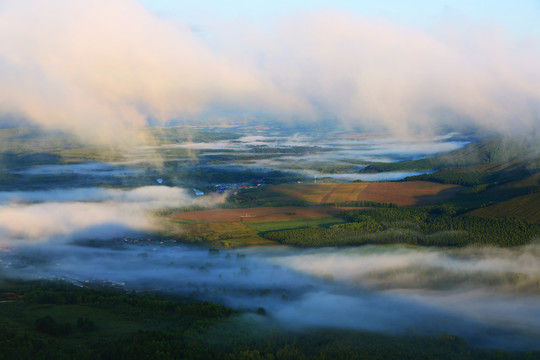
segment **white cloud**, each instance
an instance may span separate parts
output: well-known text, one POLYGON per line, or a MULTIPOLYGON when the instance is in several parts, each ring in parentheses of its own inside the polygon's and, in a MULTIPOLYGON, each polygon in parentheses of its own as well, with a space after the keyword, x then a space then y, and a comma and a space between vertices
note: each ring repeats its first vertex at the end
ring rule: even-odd
POLYGON ((199 297, 204 300, 217 301, 242 310, 265 307, 271 326, 281 325, 298 329, 317 327, 333 327, 401 334, 413 331, 415 335, 448 333, 464 337, 476 346, 519 350, 537 349, 540 336, 540 303, 538 299, 538 257, 540 246, 536 245, 511 249, 470 248, 457 250, 367 246, 354 248, 300 250, 286 247, 252 248, 239 251, 246 256, 236 257, 237 251, 222 250, 215 254, 202 247, 126 245, 121 250, 101 247, 94 248, 64 244, 36 245, 14 247, 12 252, 0 252, 4 275, 13 277, 51 279, 106 280, 125 284, 127 290, 160 290, 199 297), (501 285, 493 280, 506 281, 512 279, 519 283, 527 282, 532 285, 528 290, 501 285), (516 272, 524 272, 531 277, 521 281, 515 276, 516 272), (378 283, 374 288, 372 280, 378 283))
POLYGON ((160 228, 151 211, 156 209, 181 207, 193 204, 198 204, 210 207, 223 200, 223 196, 206 196, 195 198, 185 189, 162 186, 149 186, 127 190, 95 188, 77 189, 61 189, 41 191, 28 191, 0 192, 0 244, 14 244, 18 242, 39 242, 60 239, 68 240, 76 238, 109 238, 139 231, 152 231, 160 228))
POLYGON ((70 131, 91 142, 121 142, 137 139, 136 130, 144 125, 148 116, 164 120, 177 117, 203 117, 202 112, 219 113, 222 108, 241 112, 262 111, 276 118, 301 119, 336 118, 343 123, 390 130, 398 135, 431 130, 442 124, 453 125, 459 122, 496 131, 528 130, 539 125, 540 111, 540 68, 540 46, 537 38, 517 39, 500 27, 483 27, 463 21, 442 22, 431 32, 379 19, 368 18, 330 11, 298 14, 282 19, 269 29, 255 25, 223 23, 212 24, 211 44, 206 38, 194 34, 187 24, 156 16, 134 0, 107 1, 103 0, 4 0, 0 9, 0 95, 0 113, 24 116, 43 126, 70 131))
MULTIPOLYGON (((466 123, 502 130, 538 126, 540 110, 540 88, 536 85, 540 79, 540 70, 536 65, 540 57, 539 39, 515 40, 500 28, 485 28, 461 21, 443 24, 432 33, 384 20, 367 18, 329 11, 303 14, 292 16, 278 23, 271 34, 264 34, 273 46, 263 49, 265 72, 274 79, 280 88, 307 98, 322 112, 350 123, 358 123, 403 134, 425 128, 429 129, 443 122, 452 123, 458 118, 466 119, 466 123), (454 113, 457 117, 444 118, 449 112, 454 113)), ((255 38, 254 43, 262 41, 255 38)))
POLYGON ((21 206, 0 207, 0 234, 4 242, 10 243, 14 241, 45 241, 55 238, 62 238, 69 235, 73 236, 77 232, 86 231, 83 236, 94 238, 112 237, 117 236, 128 229, 133 231, 152 230, 152 224, 139 207, 125 204, 101 203, 97 204, 83 203, 45 203, 21 206))
POLYGON ((219 105, 296 107, 293 99, 280 93, 252 67, 235 63, 212 51, 194 35, 186 24, 175 23, 155 16, 134 0, 107 1, 103 0, 34 0, 30 1, 4 0, 0 9, 0 73, 3 80, 0 86, 0 112, 22 115, 43 126, 71 131, 89 141, 120 142, 131 140, 137 129, 145 125, 147 115, 164 120, 200 111, 209 104, 219 105))

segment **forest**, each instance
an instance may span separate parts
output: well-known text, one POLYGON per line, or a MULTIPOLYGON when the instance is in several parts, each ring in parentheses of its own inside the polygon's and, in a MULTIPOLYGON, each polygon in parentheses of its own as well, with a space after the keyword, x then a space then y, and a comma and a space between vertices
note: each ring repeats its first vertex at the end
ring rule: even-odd
POLYGON ((64 282, 42 282, 4 281, 0 286, 3 299, 11 295, 11 300, 3 300, 0 310, 0 359, 221 359, 225 360, 340 359, 446 359, 527 360, 538 359, 540 353, 536 351, 525 353, 510 353, 500 350, 485 350, 474 348, 461 338, 444 333, 434 336, 420 336, 412 332, 398 336, 331 328, 316 328, 300 332, 281 327, 267 321, 264 308, 258 308, 255 313, 247 314, 216 304, 176 298, 170 295, 124 293, 110 289, 81 288, 64 282))
POLYGON ((346 246, 370 244, 407 244, 429 246, 446 246, 493 245, 505 247, 524 245, 529 243, 540 235, 540 225, 529 225, 518 219, 506 218, 486 218, 457 214, 455 208, 449 205, 426 207, 411 207, 342 211, 339 216, 348 222, 326 227, 321 226, 302 229, 297 229, 269 232, 263 234, 266 239, 289 245, 300 246, 346 246))

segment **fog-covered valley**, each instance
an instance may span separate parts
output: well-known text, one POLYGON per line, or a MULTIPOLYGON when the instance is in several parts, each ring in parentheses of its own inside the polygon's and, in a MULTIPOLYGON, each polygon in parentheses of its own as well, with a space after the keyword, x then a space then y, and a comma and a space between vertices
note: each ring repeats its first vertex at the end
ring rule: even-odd
POLYGON ((528 360, 540 358, 540 23, 538 0, 513 2, 320 0, 315 1, 35 0, 0 0, 0 359, 201 359, 224 360, 347 359, 528 360))
POLYGON ((501 348, 509 350, 534 350, 540 340, 540 250, 537 244, 508 249, 490 247, 436 248, 398 246, 373 246, 303 249, 280 246, 231 250, 181 243, 162 234, 163 224, 155 211, 193 206, 218 207, 230 192, 212 191, 218 183, 207 174, 231 172, 238 175, 235 185, 252 184, 278 172, 291 174, 290 181, 312 181, 314 176, 329 178, 333 181, 399 179, 419 172, 358 173, 364 162, 416 159, 463 147, 469 141, 453 140, 454 135, 417 143, 409 143, 385 137, 368 135, 366 139, 319 139, 315 154, 309 154, 314 138, 258 136, 198 144, 167 145, 145 149, 141 157, 128 163, 85 162, 72 164, 30 165, 12 170, 13 174, 27 179, 72 174, 61 187, 53 181, 38 189, 23 189, 0 192, 0 273, 4 278, 64 280, 79 286, 128 292, 162 292, 221 303, 248 313, 264 308, 267 320, 291 329, 342 328, 393 334, 435 335, 442 333, 455 334, 482 348, 501 348), (176 162, 195 170, 206 180, 199 185, 208 193, 198 197, 190 186, 196 186, 195 178, 182 178, 169 165, 176 162), (160 150, 178 148, 199 152, 179 157, 160 154, 160 150), (246 160, 241 157, 263 148, 269 149, 263 158, 246 160), (214 164, 206 158, 213 154, 225 154, 231 157, 214 164), (346 166, 335 173, 318 171, 317 166, 346 166), (79 177, 96 179, 97 186, 85 186, 79 177), (106 179, 131 178, 132 182, 110 183, 106 179))
POLYGON ((539 246, 535 245, 511 250, 486 248, 449 250, 445 249, 429 250, 399 246, 301 250, 290 248, 254 248, 234 251, 219 250, 175 244, 162 244, 144 241, 144 244, 125 244, 121 242, 102 242, 100 247, 57 243, 18 246, 0 253, 3 276, 27 279, 62 279, 81 286, 143 292, 160 291, 222 303, 251 313, 262 307, 266 310, 268 319, 290 328, 301 329, 324 327, 354 329, 394 334, 434 335, 445 332, 461 336, 476 346, 512 350, 534 350, 540 339, 540 289, 539 246))
POLYGON ((179 144, 166 143, 161 145, 131 148, 122 161, 62 161, 55 157, 50 159, 17 158, 5 163, 8 181, 1 184, 4 190, 46 190, 56 187, 68 188, 101 186, 130 188, 142 186, 163 185, 182 187, 204 187, 209 190, 217 184, 240 184, 277 183, 301 181, 313 182, 315 177, 329 181, 390 181, 430 172, 432 168, 407 171, 390 171, 378 173, 361 173, 369 162, 394 162, 428 157, 458 149, 470 143, 473 139, 455 133, 413 141, 380 134, 352 134, 359 137, 348 138, 345 133, 331 132, 327 136, 315 135, 298 135, 286 136, 268 131, 260 131, 262 135, 244 135, 242 129, 238 128, 239 133, 234 139, 200 142, 186 142, 179 144))

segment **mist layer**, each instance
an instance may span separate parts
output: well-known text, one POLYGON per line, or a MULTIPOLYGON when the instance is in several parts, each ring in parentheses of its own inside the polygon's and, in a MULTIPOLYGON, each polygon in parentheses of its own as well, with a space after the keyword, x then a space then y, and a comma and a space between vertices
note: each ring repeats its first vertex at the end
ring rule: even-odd
POLYGON ((300 251, 289 248, 210 252, 205 248, 178 246, 124 245, 120 248, 90 248, 78 245, 25 245, 0 253, 3 275, 31 279, 63 279, 82 286, 104 286, 111 284, 127 290, 171 292, 223 303, 249 312, 264 306, 271 318, 289 327, 298 329, 318 327, 349 328, 393 334, 411 332, 422 335, 433 335, 446 332, 464 337, 475 346, 516 350, 537 349, 540 333, 539 246, 535 245, 510 250, 482 248, 453 250, 442 249, 430 250, 397 246, 386 247, 368 246, 359 248, 325 249, 300 251))

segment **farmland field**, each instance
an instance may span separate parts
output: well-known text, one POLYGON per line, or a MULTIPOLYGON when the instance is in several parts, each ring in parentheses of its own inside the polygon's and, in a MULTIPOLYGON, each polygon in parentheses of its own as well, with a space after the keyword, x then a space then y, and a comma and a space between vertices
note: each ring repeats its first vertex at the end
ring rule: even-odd
POLYGON ((312 184, 295 184, 279 185, 263 190, 259 196, 263 198, 267 197, 276 201, 282 201, 286 203, 302 202, 312 205, 352 201, 390 202, 402 206, 429 205, 452 198, 463 188, 459 186, 420 181, 412 181, 408 182, 385 182, 363 183, 334 183, 312 184))
POLYGON ((263 238, 265 232, 333 225, 343 223, 341 218, 336 217, 341 210, 362 209, 358 207, 320 206, 329 203, 368 201, 376 203, 392 203, 402 206, 429 205, 452 197, 461 190, 460 186, 417 181, 407 182, 346 183, 296 184, 286 184, 250 191, 250 200, 271 203, 277 201, 283 204, 301 203, 306 206, 269 206, 227 209, 223 208, 177 213, 168 218, 181 225, 180 232, 188 235, 192 240, 201 241, 217 246, 233 247, 251 245, 267 245, 276 243, 263 238))
POLYGON ((201 239, 213 245, 230 247, 252 245, 271 245, 276 244, 260 236, 261 232, 301 228, 324 225, 343 223, 342 219, 332 217, 342 210, 351 208, 333 207, 267 207, 263 208, 229 209, 217 209, 197 211, 176 214, 169 218, 180 225, 181 231, 193 239, 201 239))
POLYGON ((198 242, 203 241, 207 244, 215 246, 232 247, 252 245, 251 246, 271 245, 275 243, 259 236, 257 231, 244 223, 239 221, 227 222, 197 222, 180 219, 176 219, 178 223, 180 235, 185 235, 187 240, 198 242))

